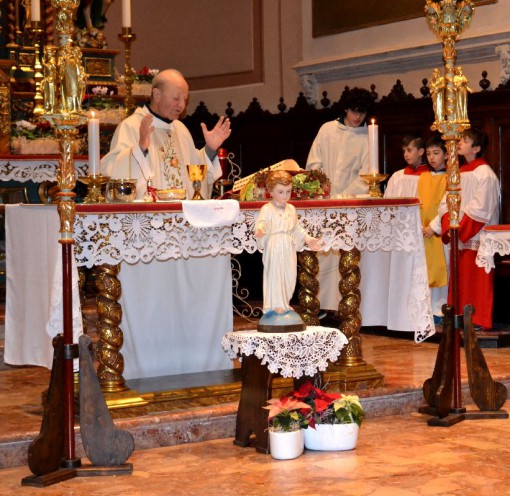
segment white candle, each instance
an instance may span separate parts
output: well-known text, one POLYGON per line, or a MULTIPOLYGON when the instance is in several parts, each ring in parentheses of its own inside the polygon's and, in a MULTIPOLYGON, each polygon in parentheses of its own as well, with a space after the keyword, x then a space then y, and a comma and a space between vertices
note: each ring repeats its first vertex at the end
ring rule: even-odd
POLYGON ((131 27, 131 0, 122 0, 122 27, 126 28, 131 27))
POLYGON ((41 0, 31 0, 31 21, 34 22, 40 22, 41 18, 40 1, 41 0))
POLYGON ((95 113, 92 111, 90 116, 88 120, 88 149, 89 171, 89 175, 95 176, 99 173, 100 159, 100 128, 99 119, 95 117, 95 113))
POLYGON ((379 169, 378 158, 379 160, 378 151, 378 125, 375 124, 375 120, 372 119, 371 123, 368 127, 369 151, 369 173, 379 174, 379 169))

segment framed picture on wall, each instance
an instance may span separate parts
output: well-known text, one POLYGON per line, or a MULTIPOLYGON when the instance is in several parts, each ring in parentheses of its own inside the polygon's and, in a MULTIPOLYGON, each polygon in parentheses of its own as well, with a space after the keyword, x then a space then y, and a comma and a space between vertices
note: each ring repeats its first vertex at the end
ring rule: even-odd
MULTIPOLYGON (((313 37, 317 37, 340 33, 424 16, 425 0, 340 0, 312 0, 312 25, 313 37)), ((474 0, 475 6, 497 3, 497 0, 474 0)))

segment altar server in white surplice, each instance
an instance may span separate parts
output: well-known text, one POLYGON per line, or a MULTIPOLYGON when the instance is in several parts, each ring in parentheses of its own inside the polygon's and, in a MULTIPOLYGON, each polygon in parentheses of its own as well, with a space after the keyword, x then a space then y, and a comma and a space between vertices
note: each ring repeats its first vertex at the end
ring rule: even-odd
MULTIPOLYGON (((359 175, 369 173, 368 147, 368 129, 365 122, 366 117, 373 100, 367 89, 353 88, 343 93, 341 101, 344 105, 344 114, 336 120, 325 123, 320 129, 313 143, 307 160, 306 169, 322 169, 331 181, 331 196, 340 195, 353 196, 357 194, 364 194, 368 192, 368 185, 359 175)), ((318 257, 320 267, 318 276, 319 286, 319 297, 321 309, 337 310, 340 299, 339 290, 339 255, 338 250, 331 250, 326 252, 321 252, 318 257)))
MULTIPOLYGON (((231 362, 221 348, 221 338, 225 332, 232 330, 233 324, 230 255, 211 257, 194 257, 164 261, 153 260, 149 263, 123 264, 119 276, 122 287, 121 303, 123 310, 121 328, 124 334, 124 343, 121 350, 125 360, 125 379, 140 378, 225 369, 231 367, 231 362)), ((230 133, 230 121, 222 117, 210 132, 202 123, 206 147, 200 151, 196 149, 189 131, 178 119, 185 109, 188 97, 188 86, 183 76, 177 70, 169 69, 161 72, 153 79, 150 105, 136 111, 119 125, 112 140, 111 149, 102 162, 102 173, 113 178, 137 178, 137 198, 141 199, 153 189, 185 189, 189 199, 194 192, 186 171, 186 164, 207 164, 207 180, 202 181, 202 197, 209 198, 213 183, 222 173, 215 153, 230 133)))

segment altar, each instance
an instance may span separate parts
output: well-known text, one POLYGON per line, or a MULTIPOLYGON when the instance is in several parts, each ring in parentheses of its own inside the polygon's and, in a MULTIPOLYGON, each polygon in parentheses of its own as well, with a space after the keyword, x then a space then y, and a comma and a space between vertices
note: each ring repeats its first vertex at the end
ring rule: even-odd
MULTIPOLYGON (((344 199, 294 202, 303 225, 312 236, 321 237, 325 249, 359 250, 363 253, 360 308, 364 325, 390 326, 394 330, 413 332, 418 343, 434 333, 419 213, 419 201, 415 199, 344 199)), ((252 254, 257 248, 252 229, 263 202, 243 202, 238 216, 233 225, 203 229, 192 227, 184 217, 181 203, 148 203, 77 205, 74 229, 76 268, 98 266, 116 267, 121 264, 119 275, 130 266, 141 271, 151 268, 153 275, 166 264, 180 260, 182 264, 194 258, 228 260, 229 255, 245 251, 252 254)), ((51 333, 59 331, 58 319, 53 330, 50 322, 48 335, 44 327, 55 315, 61 289, 58 278, 54 279, 58 255, 58 216, 55 206, 6 206, 7 245, 9 269, 7 283, 6 338, 5 361, 14 365, 31 364, 51 367, 51 333), (38 273, 33 273, 33 261, 37 261, 38 273)), ((224 285, 218 292, 214 305, 204 306, 200 315, 195 311, 191 320, 182 324, 192 328, 199 317, 214 323, 218 349, 221 353, 221 336, 232 329, 232 304, 229 268, 227 263, 215 273, 204 268, 203 277, 221 279, 224 285), (227 312, 231 318, 217 321, 217 312, 227 312)), ((145 324, 142 330, 129 324, 132 308, 124 312, 119 326, 151 339, 151 320, 158 312, 157 308, 150 311, 137 310, 145 324)), ((117 342, 110 350, 112 362, 123 357, 127 365, 130 359, 128 337, 121 332, 117 342)), ((75 332, 79 334, 81 321, 78 287, 77 282, 73 285, 74 321, 75 332)), ((197 354, 211 352, 211 339, 197 339, 192 343, 197 354)), ((186 281, 181 281, 175 290, 185 295, 189 302, 195 295, 188 293, 186 281)), ((168 359, 160 373, 167 376, 176 373, 174 365, 168 359)), ((171 300, 163 293, 161 306, 169 305, 171 300)), ((187 310, 185 305, 173 310, 178 316, 187 310)), ((175 333, 177 329, 170 326, 166 332, 175 333)), ((193 364, 193 353, 186 357, 193 364)), ((144 290, 138 287, 133 294, 144 290)))

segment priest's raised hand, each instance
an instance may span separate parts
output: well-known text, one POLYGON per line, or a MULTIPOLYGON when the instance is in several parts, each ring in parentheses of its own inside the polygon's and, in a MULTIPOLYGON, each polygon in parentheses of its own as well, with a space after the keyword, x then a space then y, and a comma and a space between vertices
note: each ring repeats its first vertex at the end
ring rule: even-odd
POLYGON ((206 144, 209 149, 215 152, 222 144, 231 134, 230 123, 229 119, 221 116, 217 123, 211 131, 209 131, 204 123, 201 123, 201 125, 206 144))

